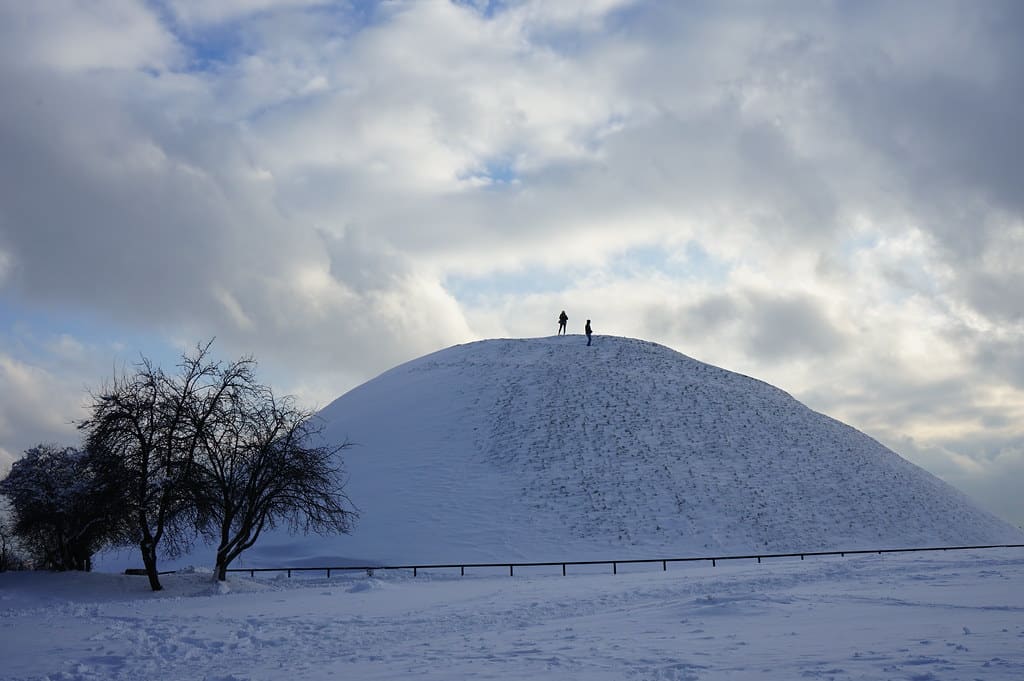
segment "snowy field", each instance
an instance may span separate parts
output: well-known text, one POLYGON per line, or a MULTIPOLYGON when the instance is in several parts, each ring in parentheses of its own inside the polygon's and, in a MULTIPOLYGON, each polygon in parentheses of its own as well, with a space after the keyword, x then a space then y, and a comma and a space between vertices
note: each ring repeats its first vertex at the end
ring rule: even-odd
MULTIPOLYGON (((560 567, 485 571, 386 572, 253 580, 234 573, 226 586, 197 571, 163 576, 165 591, 153 595, 145 578, 113 574, 139 562, 137 551, 110 552, 96 559, 104 574, 0 574, 0 678, 59 681, 132 680, 520 679, 655 680, 797 679, 1024 680, 1024 548, 756 561, 635 566, 570 567, 564 578, 560 567)), ((808 409, 778 389, 642 341, 600 337, 588 349, 576 336, 551 339, 486 341, 450 348, 398 367, 342 396, 322 412, 331 441, 359 443, 345 452, 349 494, 362 513, 353 535, 322 538, 270 531, 235 564, 239 567, 571 560, 1024 542, 1022 531, 976 507, 967 497, 854 429, 808 409)), ((210 565, 212 547, 199 545, 184 561, 210 565)))
POLYGON ((754 561, 730 561, 716 566, 691 564, 621 569, 618 575, 549 572, 444 574, 375 573, 331 578, 250 580, 234 574, 224 589, 200 573, 165 575, 166 592, 150 594, 145 579, 106 574, 0 573, 0 674, 5 679, 203 679, 224 681, 298 679, 657 679, 661 680, 796 679, 1020 680, 1024 674, 1024 549, 991 550, 754 561))

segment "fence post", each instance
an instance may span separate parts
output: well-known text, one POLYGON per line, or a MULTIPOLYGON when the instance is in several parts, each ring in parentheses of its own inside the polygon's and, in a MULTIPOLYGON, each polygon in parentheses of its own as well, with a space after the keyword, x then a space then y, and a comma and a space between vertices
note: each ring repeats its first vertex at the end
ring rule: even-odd
POLYGON ((509 566, 510 576, 514 576, 513 567, 514 566, 510 564, 509 566))
POLYGON ((415 567, 413 567, 413 572, 415 578, 417 575, 417 568, 415 567))
POLYGON ((290 578, 291 578, 291 569, 287 570, 287 577, 290 578))
POLYGON ((757 561, 759 565, 761 562, 761 556, 757 556, 757 561))
POLYGON ((465 566, 460 566, 460 576, 464 576, 465 572, 465 566))
POLYGON ((613 562, 613 574, 617 574, 617 563, 613 562))
POLYGON ((667 571, 667 561, 665 560, 662 561, 663 567, 663 571, 667 571))
POLYGON ((330 579, 331 574, 331 570, 329 567, 326 571, 326 575, 327 579, 330 579))
POLYGON ((564 562, 562 565, 562 575, 565 576, 566 576, 566 565, 564 562))
POLYGON ((716 565, 716 559, 712 558, 712 564, 714 568, 716 565))

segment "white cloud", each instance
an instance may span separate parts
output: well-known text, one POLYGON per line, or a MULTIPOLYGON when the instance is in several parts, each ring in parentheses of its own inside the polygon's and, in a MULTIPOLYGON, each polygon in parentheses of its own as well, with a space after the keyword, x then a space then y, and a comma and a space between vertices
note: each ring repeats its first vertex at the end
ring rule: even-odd
POLYGON ((84 397, 82 385, 68 385, 79 377, 64 376, 50 372, 44 367, 20 361, 5 353, 0 353, 0 433, 0 441, 8 457, 17 456, 25 449, 39 442, 58 442, 62 444, 72 444, 78 440, 74 422, 84 417, 83 405, 84 397))
MULTIPOLYGON (((1013 441, 1024 383, 1020 295, 1023 207, 1019 192, 1020 120, 1020 11, 1004 5, 916 4, 730 6, 635 2, 512 3, 489 7, 442 2, 398 2, 374 6, 372 21, 349 7, 298 0, 173 1, 162 21, 150 4, 111 0, 61 3, 0 9, 0 89, 10 94, 0 117, 0 284, 21 306, 65 310, 184 343, 217 335, 224 354, 253 352, 277 380, 318 401, 401 361, 443 346, 481 336, 547 334, 559 309, 568 309, 571 331, 590 315, 598 332, 651 338, 710 362, 762 378, 873 434, 912 436, 918 445, 976 462, 982 478, 999 470, 957 438, 978 442, 988 428, 1013 441), (202 45, 211 34, 231 39, 202 45)), ((104 376, 102 352, 61 339, 55 328, 45 361, 27 352, 5 354, 7 382, 31 375, 37 392, 66 390, 57 357, 104 376)), ((63 432, 31 419, 25 433, 63 432)))
MULTIPOLYGON (((348 212, 355 208, 342 202, 351 197, 344 187, 356 173, 362 191, 397 190, 415 195, 458 192, 464 179, 486 172, 488 163, 499 162, 518 173, 555 161, 586 157, 588 136, 616 113, 613 97, 600 73, 547 50, 532 49, 522 27, 507 21, 489 21, 449 3, 429 2, 404 5, 386 25, 375 26, 346 43, 345 50, 332 53, 296 81, 304 86, 315 78, 333 84, 331 89, 295 108, 271 113, 250 124, 248 142, 256 148, 276 176, 308 183, 311 175, 341 185, 342 194, 326 208, 348 212)), ((259 74, 239 73, 239 87, 251 79, 273 83, 288 63, 263 59, 259 74)))
POLYGON ((3 32, 5 47, 0 49, 0 54, 21 64, 45 67, 69 74, 102 69, 166 69, 178 59, 181 53, 172 35, 162 26, 157 17, 145 4, 136 0, 101 0, 86 2, 79 0, 54 0, 49 2, 5 4, 0 10, 0 20, 9 27, 3 32))

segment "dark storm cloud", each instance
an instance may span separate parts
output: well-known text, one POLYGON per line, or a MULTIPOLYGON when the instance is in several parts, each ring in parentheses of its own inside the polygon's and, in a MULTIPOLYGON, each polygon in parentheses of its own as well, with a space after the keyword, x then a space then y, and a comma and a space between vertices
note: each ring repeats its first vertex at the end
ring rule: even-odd
POLYGON ((721 295, 712 296, 689 308, 686 312, 686 326, 695 330, 699 329, 706 332, 714 333, 723 326, 735 321, 740 317, 742 308, 732 297, 721 295))
POLYGON ((844 412, 851 419, 870 431, 904 432, 911 429, 914 421, 925 415, 938 423, 959 422, 982 422, 986 416, 995 417, 1001 410, 974 404, 976 395, 969 380, 962 377, 922 377, 897 363, 878 361, 873 365, 859 369, 860 381, 855 385, 846 380, 841 385, 825 382, 817 389, 808 391, 803 395, 804 399, 826 413, 844 412), (884 413, 879 411, 879 400, 884 400, 885 408, 884 413))
MULTIPOLYGON (((903 170, 900 178, 924 206, 970 199, 976 193, 993 204, 1019 213, 1024 206, 1020 161, 1024 143, 1017 132, 1024 121, 1024 75, 1017 66, 1024 58, 1024 48, 1019 38, 1024 25, 1024 12, 1019 2, 939 4, 939 14, 950 21, 929 45, 918 45, 928 59, 891 53, 879 60, 848 60, 841 66, 836 63, 830 83, 837 110, 842 112, 846 124, 868 151, 886 157, 893 167, 903 170)), ((912 30, 915 15, 896 11, 901 16, 897 25, 912 30)), ((910 40, 911 45, 927 40, 922 36, 910 40)), ((876 17, 865 17, 863 21, 875 21, 883 15, 876 17)))
POLYGON ((816 242, 828 236, 836 227, 838 204, 827 178, 822 175, 820 165, 808 159, 801 159, 789 139, 776 128, 769 124, 747 125, 738 140, 739 156, 738 166, 742 169, 744 199, 761 199, 761 206, 772 206, 772 213, 762 224, 762 229, 777 239, 787 236, 816 242))
POLYGON ((1024 279, 1024 237, 1018 237, 1015 244, 1008 246, 1016 257, 1022 258, 1021 265, 1008 267, 1002 271, 993 271, 986 269, 984 265, 971 268, 963 274, 961 284, 966 298, 976 310, 990 319, 1012 323, 1019 323, 1024 320, 1024 297, 1021 290, 1021 284, 1024 279))
POLYGON ((1009 340, 994 338, 987 338, 983 336, 974 342, 974 361, 979 370, 980 374, 985 376, 992 382, 1005 382, 1019 389, 1024 390, 1024 346, 1017 340, 1009 340))
POLYGON ((751 334, 747 342, 748 353, 766 361, 773 361, 811 356, 820 357, 841 353, 844 349, 844 337, 829 320, 819 304, 813 300, 794 297, 775 298, 763 295, 755 295, 748 302, 751 315, 750 324, 751 334))
POLYGON ((715 294, 688 306, 673 308, 657 305, 648 307, 645 322, 653 333, 694 338, 719 338, 740 344, 747 355, 760 362, 794 361, 809 357, 822 358, 842 353, 847 342, 843 334, 831 321, 820 303, 810 297, 791 294, 778 295, 750 290, 727 295, 715 294))

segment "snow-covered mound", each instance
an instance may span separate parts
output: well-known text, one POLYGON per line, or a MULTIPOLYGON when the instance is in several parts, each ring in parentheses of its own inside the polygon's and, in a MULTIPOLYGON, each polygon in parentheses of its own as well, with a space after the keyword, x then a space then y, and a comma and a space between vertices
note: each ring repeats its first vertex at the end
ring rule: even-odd
POLYGON ((729 552, 773 552, 1022 542, 1022 532, 979 508, 958 491, 855 429, 805 407, 786 393, 760 381, 705 364, 657 344, 626 338, 598 337, 590 348, 576 335, 524 340, 488 340, 449 348, 399 366, 342 396, 322 411, 330 438, 357 444, 343 453, 350 478, 347 492, 362 514, 353 535, 327 538, 268 535, 243 557, 246 565, 362 561, 388 563, 526 561, 689 556, 729 552))

